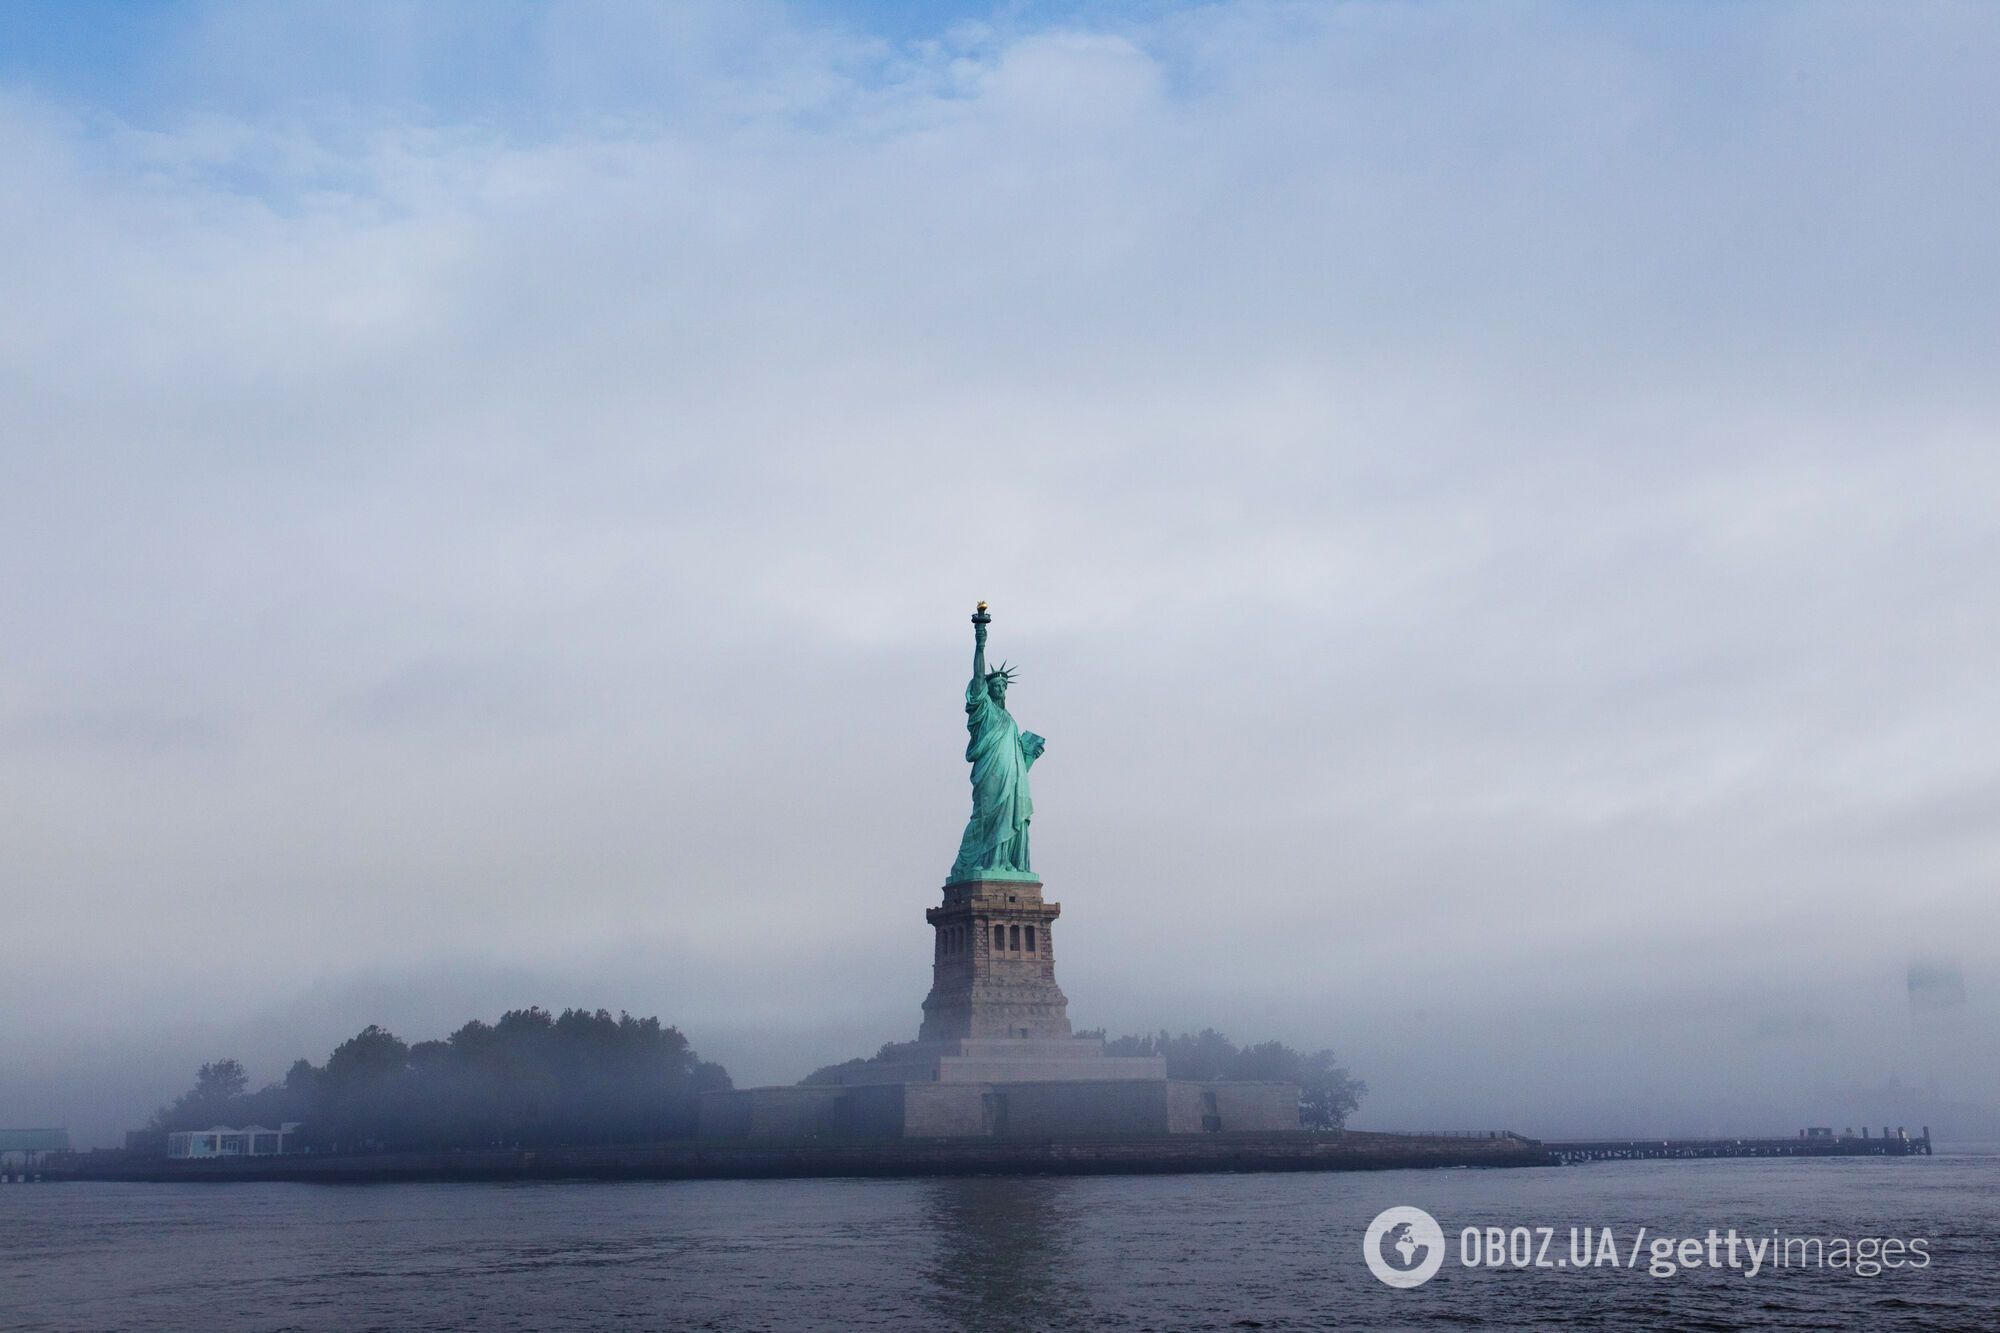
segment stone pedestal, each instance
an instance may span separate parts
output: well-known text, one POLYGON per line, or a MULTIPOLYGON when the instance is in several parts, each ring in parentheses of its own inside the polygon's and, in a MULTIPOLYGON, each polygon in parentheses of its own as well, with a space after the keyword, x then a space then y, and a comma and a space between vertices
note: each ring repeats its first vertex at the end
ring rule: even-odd
POLYGON ((1054 977, 1053 925, 1061 905, 1043 901, 1041 881, 1030 876, 1007 876, 995 872, 979 879, 945 885, 942 904, 925 912, 934 929, 933 987, 924 1003, 920 1042, 996 1038, 1032 1040, 1069 1037, 1072 1029, 1066 1013, 1067 1000, 1054 977))
POLYGON ((1041 882, 1033 876, 989 872, 978 879, 945 885, 942 904, 925 913, 934 931, 933 977, 918 1041, 887 1047, 880 1056, 841 1070, 835 1083, 711 1092, 701 1096, 699 1131, 701 1138, 750 1140, 1024 1138, 1045 1139, 1299 1130, 1298 1089, 1288 1083, 1192 1083, 1169 1080, 1162 1056, 1107 1056, 1101 1039, 1073 1037, 1065 995, 1055 981, 1052 927, 1061 906, 1043 900, 1041 882))

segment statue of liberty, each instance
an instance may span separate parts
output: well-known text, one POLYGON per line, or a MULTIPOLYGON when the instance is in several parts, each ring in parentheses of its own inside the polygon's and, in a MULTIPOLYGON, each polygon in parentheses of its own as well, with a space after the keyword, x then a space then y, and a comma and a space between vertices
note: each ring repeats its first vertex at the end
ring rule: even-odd
POLYGON ((948 882, 975 880, 996 871, 1004 878, 1032 878, 1029 851, 1029 831, 1033 810, 1028 771, 1045 749, 1044 737, 1020 730, 1006 707, 1007 690, 1015 672, 1004 663, 990 672, 986 667, 985 646, 991 617, 983 600, 971 620, 976 630, 972 677, 964 695, 969 737, 965 758, 972 766, 973 807, 948 882))

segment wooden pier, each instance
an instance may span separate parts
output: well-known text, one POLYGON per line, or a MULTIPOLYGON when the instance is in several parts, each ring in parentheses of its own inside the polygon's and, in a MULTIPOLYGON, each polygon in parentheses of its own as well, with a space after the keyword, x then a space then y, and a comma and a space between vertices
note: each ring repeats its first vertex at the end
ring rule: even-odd
POLYGON ((1884 1127, 1880 1137, 1848 1130, 1837 1135, 1829 1129, 1802 1130, 1796 1137, 1776 1138, 1693 1139, 1560 1140, 1544 1141, 1541 1146, 1552 1159, 1561 1164, 1607 1161, 1724 1158, 1932 1155, 1930 1127, 1925 1126, 1918 1137, 1884 1127))

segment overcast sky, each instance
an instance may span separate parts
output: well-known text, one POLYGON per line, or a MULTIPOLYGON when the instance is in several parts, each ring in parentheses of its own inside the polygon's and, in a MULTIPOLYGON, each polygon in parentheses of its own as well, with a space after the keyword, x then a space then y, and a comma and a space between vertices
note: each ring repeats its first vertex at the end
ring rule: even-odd
POLYGON ((0 1123, 64 1124, 106 1142, 222 1054, 263 1080, 375 1020, 414 1040, 528 1002, 657 1012, 750 1084, 914 1036, 930 967, 926 924, 968 806, 961 703, 975 599, 994 604, 993 649, 1023 667, 1009 705, 1050 747, 1036 770, 1036 865, 1059 902, 1058 969, 1079 1026, 1199 1028, 1336 1048, 1374 1087, 1365 1122, 1483 1126, 1802 1108, 1889 1079, 2000 1100, 2000 597, 2000 8, 1986 4, 784 5, 9 5, 0 35, 0 1123), (1912 1012, 1910 963, 1959 969, 1967 1003, 1912 1012))

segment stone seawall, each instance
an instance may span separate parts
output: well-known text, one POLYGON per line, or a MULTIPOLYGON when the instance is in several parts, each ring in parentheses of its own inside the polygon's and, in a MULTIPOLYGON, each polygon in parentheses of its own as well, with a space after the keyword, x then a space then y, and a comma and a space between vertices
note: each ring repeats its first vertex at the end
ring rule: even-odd
POLYGON ((363 1154, 308 1154, 250 1159, 183 1161, 152 1159, 93 1163, 87 1153, 45 1170, 46 1179, 175 1182, 301 1181, 326 1182, 558 1179, 694 1179, 923 1176, 989 1174, 1104 1174, 1364 1170, 1427 1167, 1550 1165, 1552 1159, 1537 1142, 1510 1136, 1488 1139, 1349 1132, 1148 1136, 1046 1141, 947 1140, 880 1142, 721 1143, 679 1142, 625 1146, 363 1154))

